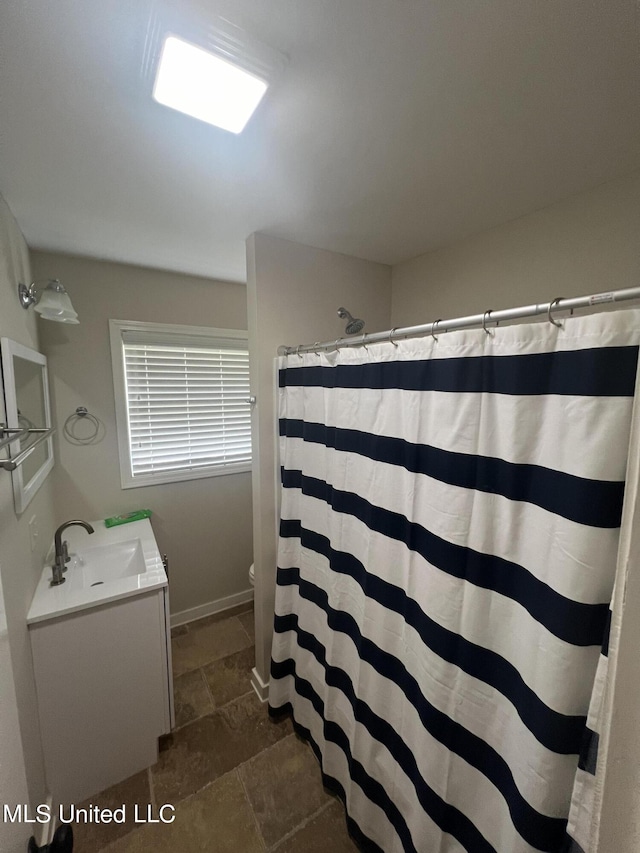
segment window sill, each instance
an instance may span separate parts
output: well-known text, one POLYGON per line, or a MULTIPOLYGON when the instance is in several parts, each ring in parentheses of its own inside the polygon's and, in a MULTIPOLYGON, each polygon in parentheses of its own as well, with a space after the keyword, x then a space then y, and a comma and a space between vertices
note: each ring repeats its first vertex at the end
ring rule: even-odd
POLYGON ((154 475, 140 475, 136 477, 122 477, 121 488, 126 489, 159 485, 237 474, 251 473, 251 463, 241 463, 243 464, 195 470, 183 470, 172 472, 165 472, 154 475))

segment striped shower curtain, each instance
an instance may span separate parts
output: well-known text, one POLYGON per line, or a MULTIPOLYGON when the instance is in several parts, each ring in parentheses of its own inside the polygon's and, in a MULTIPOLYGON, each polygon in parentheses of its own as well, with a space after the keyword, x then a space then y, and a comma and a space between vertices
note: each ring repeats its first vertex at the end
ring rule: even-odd
POLYGON ((333 352, 282 357, 279 364, 279 413, 282 493, 275 622, 269 703, 271 713, 292 712, 297 729, 312 742, 327 782, 344 800, 350 829, 363 850, 390 853, 511 853, 586 849, 592 806, 609 609, 614 580, 637 362, 640 312, 624 311, 564 320, 562 329, 545 323, 463 332, 333 352))

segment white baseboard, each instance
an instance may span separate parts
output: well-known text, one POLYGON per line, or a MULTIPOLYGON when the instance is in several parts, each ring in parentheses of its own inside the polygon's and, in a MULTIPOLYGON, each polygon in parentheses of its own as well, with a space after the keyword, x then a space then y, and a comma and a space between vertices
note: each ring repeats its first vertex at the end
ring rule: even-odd
POLYGON ((251 675, 251 685, 262 703, 267 702, 269 693, 269 682, 264 683, 257 670, 254 666, 251 675))
POLYGON ((253 600, 254 594, 253 587, 239 593, 209 602, 203 605, 171 614, 170 619, 171 627, 176 627, 190 622, 228 609, 253 600))

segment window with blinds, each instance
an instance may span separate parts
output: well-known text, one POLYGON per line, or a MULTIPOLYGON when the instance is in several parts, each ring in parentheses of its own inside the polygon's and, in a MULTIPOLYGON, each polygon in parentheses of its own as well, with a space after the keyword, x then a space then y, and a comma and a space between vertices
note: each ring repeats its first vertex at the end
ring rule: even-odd
MULTIPOLYGON (((120 348, 124 404, 123 427, 126 431, 126 471, 121 463, 123 486, 145 485, 250 470, 251 444, 249 369, 246 333, 233 332, 233 338, 217 334, 188 331, 183 327, 162 327, 158 324, 127 324, 111 321, 119 326, 112 333, 112 348, 115 344, 120 348)), ((122 464, 123 448, 120 440, 122 464)))

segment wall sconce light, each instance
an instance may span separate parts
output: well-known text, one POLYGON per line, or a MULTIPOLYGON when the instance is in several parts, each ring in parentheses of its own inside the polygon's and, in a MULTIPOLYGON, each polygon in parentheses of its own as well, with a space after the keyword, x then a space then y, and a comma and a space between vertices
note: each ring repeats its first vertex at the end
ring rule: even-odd
POLYGON ((42 318, 58 322, 73 324, 78 324, 77 314, 63 285, 56 279, 49 279, 44 287, 40 286, 42 282, 33 282, 28 286, 19 282, 18 289, 19 300, 23 308, 27 309, 30 305, 35 304, 35 311, 39 313, 42 318))

